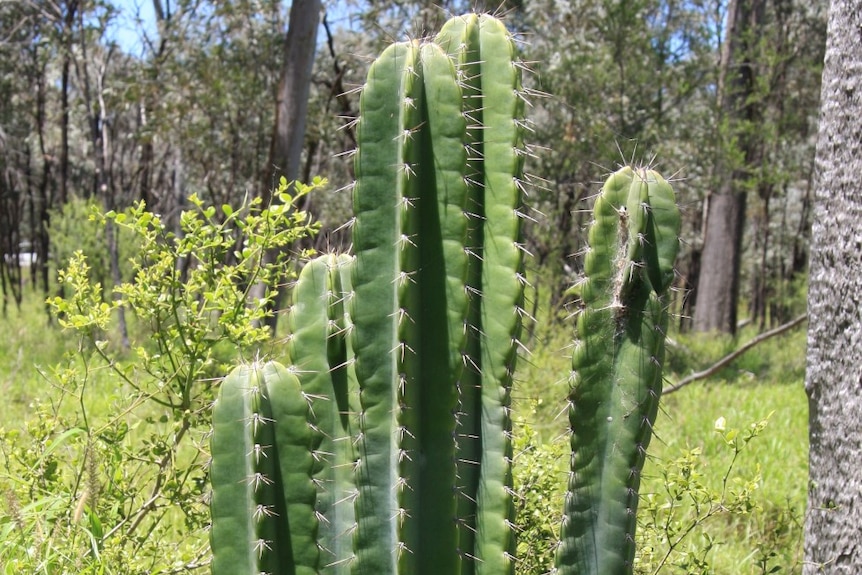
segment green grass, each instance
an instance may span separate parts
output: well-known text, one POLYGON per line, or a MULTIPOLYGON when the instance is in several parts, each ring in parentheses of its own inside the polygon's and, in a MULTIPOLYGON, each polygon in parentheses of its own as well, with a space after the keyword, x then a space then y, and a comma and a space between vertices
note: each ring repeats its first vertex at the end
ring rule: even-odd
POLYGON ((65 353, 75 348, 75 341, 65 337, 59 329, 48 328, 48 316, 41 296, 28 291, 20 309, 10 305, 6 317, 0 317, 0 391, 4 399, 0 403, 0 426, 18 424, 30 412, 29 405, 36 397, 42 395, 49 385, 41 374, 61 362, 65 353))
MULTIPOLYGON (((757 508, 745 516, 718 515, 693 532, 687 542, 700 551, 711 541, 715 543, 708 555, 710 571, 665 567, 660 573, 762 573, 781 565, 781 573, 801 573, 801 523, 805 508, 807 471, 807 402, 803 387, 805 347, 805 330, 801 328, 760 345, 708 380, 697 382, 663 398, 641 492, 663 494, 662 475, 682 453, 700 452, 698 460, 705 485, 718 490, 734 455, 715 428, 716 419, 724 418, 727 428, 747 429, 748 425, 769 418, 764 433, 751 441, 733 464, 732 477, 749 478, 760 475, 752 498, 757 508), (766 552, 775 552, 762 569, 758 562, 766 552)), ((77 336, 49 325, 39 294, 29 294, 21 311, 11 308, 6 318, 0 318, 0 385, 4 400, 0 406, 0 428, 24 430, 38 414, 36 403, 51 406, 48 412, 54 412, 58 401, 65 402, 58 411, 79 414, 78 394, 64 390, 60 383, 65 367, 81 367, 77 336)), ((545 541, 554 530, 549 518, 557 517, 565 472, 559 467, 566 463, 563 413, 566 390, 568 329, 556 327, 550 336, 536 338, 532 356, 522 362, 515 392, 516 414, 523 418, 516 431, 523 434, 525 423, 534 431, 532 451, 516 455, 516 466, 527 466, 538 474, 540 484, 529 486, 526 507, 544 521, 541 536, 545 541), (532 455, 548 457, 549 461, 537 467, 532 455), (535 512, 543 505, 548 505, 548 513, 535 512)), ((749 330, 736 339, 676 335, 666 364, 672 368, 669 383, 705 368, 755 334, 749 330)), ((128 391, 106 368, 90 369, 85 400, 87 413, 94 421, 110 419, 128 391)), ((145 438, 151 429, 171 423, 145 422, 139 413, 128 419, 134 435, 145 438)), ((190 538, 180 524, 174 531, 177 541, 190 538)), ((538 552, 535 542, 530 542, 530 554, 538 552)))
MULTIPOLYGON (((755 507, 747 516, 717 515, 691 533, 687 543, 704 550, 711 540, 714 544, 707 557, 711 566, 703 572, 692 565, 683 570, 666 567, 660 573, 764 573, 780 565, 780 573, 801 573, 802 524, 807 496, 808 405, 803 385, 805 366, 805 330, 803 326, 787 334, 763 342, 709 379, 695 382, 663 398, 641 488, 642 495, 652 493, 665 497, 662 474, 683 454, 696 451, 705 486, 718 492, 732 463, 729 485, 734 488, 733 478, 748 479, 760 476, 751 498, 755 507), (734 428, 744 431, 751 425, 769 418, 764 432, 746 445, 737 459, 715 427, 717 419, 724 418, 727 430, 734 428)), ((568 333, 559 329, 537 341, 532 354, 522 365, 515 395, 516 413, 526 414, 525 424, 538 441, 549 447, 536 456, 560 459, 565 467, 565 408, 568 333)), ((686 334, 674 336, 666 363, 673 371, 666 375, 669 384, 709 366, 757 334, 748 329, 735 338, 686 334)), ((530 462, 528 455, 526 465, 534 465, 546 474, 545 464, 530 462)), ((558 469, 561 478, 553 481, 562 485, 564 469, 558 469)), ((555 500, 561 498, 561 487, 556 487, 555 500)), ((551 514, 557 502, 546 508, 551 514)), ((533 475, 522 481, 537 481, 533 475)), ((525 433, 523 425, 516 431, 525 433)))

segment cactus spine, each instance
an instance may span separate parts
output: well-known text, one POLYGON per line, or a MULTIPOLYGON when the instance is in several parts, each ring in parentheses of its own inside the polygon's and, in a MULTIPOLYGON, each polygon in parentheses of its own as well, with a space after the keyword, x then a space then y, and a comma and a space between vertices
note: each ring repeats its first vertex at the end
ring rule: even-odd
POLYGON ((680 219, 671 186, 655 171, 625 167, 610 176, 596 200, 585 261, 585 279, 577 287, 581 308, 577 318, 577 337, 573 354, 569 413, 572 459, 557 566, 561 575, 606 575, 631 573, 633 568, 638 487, 662 387, 662 370, 668 314, 665 298, 673 276, 673 263, 677 253, 680 219))

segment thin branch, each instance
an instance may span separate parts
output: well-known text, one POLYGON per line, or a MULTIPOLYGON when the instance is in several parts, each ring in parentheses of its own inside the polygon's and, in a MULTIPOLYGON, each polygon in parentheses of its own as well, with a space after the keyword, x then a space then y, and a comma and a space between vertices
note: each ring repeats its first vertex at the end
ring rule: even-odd
POLYGON ((784 333, 799 325, 808 319, 807 313, 804 313, 789 322, 758 335, 733 352, 725 356, 708 368, 702 371, 691 374, 676 383, 665 388, 662 393, 665 395, 672 393, 693 382, 699 380, 704 379, 714 374, 731 362, 758 344, 771 338, 784 333))

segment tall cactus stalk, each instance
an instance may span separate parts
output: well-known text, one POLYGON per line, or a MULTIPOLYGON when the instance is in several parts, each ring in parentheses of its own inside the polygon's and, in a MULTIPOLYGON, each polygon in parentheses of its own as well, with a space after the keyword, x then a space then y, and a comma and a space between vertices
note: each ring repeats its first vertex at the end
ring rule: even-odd
POLYGON ((668 317, 666 294, 674 275, 673 264, 677 252, 680 218, 671 186, 653 170, 624 168, 611 175, 596 200, 584 267, 585 278, 577 287, 581 308, 577 318, 577 338, 573 354, 569 417, 571 433, 572 459, 557 566, 561 575, 610 575, 631 573, 633 569, 638 486, 662 388, 662 373, 668 317))
POLYGON ((523 254, 521 249, 523 142, 524 101, 513 41, 502 23, 494 18, 474 14, 448 20, 436 40, 457 61, 459 78, 464 92, 465 115, 468 119, 470 204, 467 212, 475 229, 470 250, 475 256, 470 280, 473 292, 482 295, 473 299, 468 323, 474 370, 464 378, 461 385, 462 411, 460 467, 461 487, 467 494, 462 501, 461 513, 466 519, 461 532, 463 540, 474 542, 476 561, 468 566, 468 572, 502 574, 512 572, 515 551, 514 516, 511 494, 511 437, 510 394, 521 324, 520 316, 523 294, 523 254))
POLYGON ((349 573, 349 564, 353 555, 352 534, 355 523, 353 504, 356 489, 353 474, 356 457, 354 442, 358 429, 358 385, 353 368, 352 342, 348 336, 351 328, 347 307, 352 291, 350 282, 351 256, 332 254, 313 259, 303 268, 293 291, 294 304, 290 307, 289 320, 290 333, 288 350, 294 372, 309 403, 308 422, 312 430, 313 481, 318 489, 314 513, 321 524, 316 544, 320 549, 319 567, 334 575, 349 573))
POLYGON ((452 372, 457 368, 459 337, 449 326, 451 309, 460 327, 466 309, 465 296, 447 289, 447 273, 458 274, 456 259, 448 270, 443 251, 462 241, 464 226, 452 225, 452 210, 462 211, 465 186, 458 176, 464 169, 464 121, 460 114, 460 97, 451 63, 437 46, 413 42, 391 45, 372 66, 361 98, 356 169, 354 244, 356 255, 353 277, 355 295, 351 313, 355 325, 354 344, 361 405, 359 450, 356 547, 357 571, 373 573, 422 573, 436 565, 444 571, 454 572, 456 543, 455 516, 452 494, 455 484, 454 410, 457 398, 452 372))
MULTIPOLYGON (((214 575, 276 574, 503 575, 514 573, 515 537, 512 495, 511 388, 518 353, 524 291, 522 220, 524 102, 513 40, 502 23, 490 16, 472 14, 451 19, 432 42, 409 41, 392 45, 372 64, 360 101, 355 168, 353 255, 325 255, 306 264, 294 288, 289 320, 289 368, 273 363, 239 366, 223 383, 214 413, 212 536, 214 575)), ((669 184, 651 170, 624 168, 609 179, 596 203, 578 321, 570 401, 573 457, 558 564, 561 573, 623 574, 631 571, 638 483, 660 391, 667 314, 664 294, 672 281, 680 219, 669 184)))
MULTIPOLYGON (((290 372, 301 381, 303 401, 307 403, 308 445, 313 461, 308 473, 318 492, 314 505, 319 572, 386 573, 511 573, 514 548, 509 406, 523 294, 520 208, 522 104, 512 41, 503 24, 491 17, 472 15, 454 19, 437 43, 405 42, 392 45, 372 64, 360 99, 353 235, 355 256, 351 264, 327 255, 306 265, 294 290, 295 302, 290 315, 290 372), (350 280, 332 270, 350 265, 350 280)), ((215 504, 222 500, 223 482, 214 480, 215 504)), ((218 404, 235 401, 227 384, 218 404)), ((248 369, 235 377, 251 378, 248 369)))

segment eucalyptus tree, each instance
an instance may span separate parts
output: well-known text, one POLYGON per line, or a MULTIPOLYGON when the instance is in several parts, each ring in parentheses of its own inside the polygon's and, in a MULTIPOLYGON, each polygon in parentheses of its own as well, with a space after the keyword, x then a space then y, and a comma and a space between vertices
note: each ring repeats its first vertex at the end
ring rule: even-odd
POLYGON ((806 575, 826 572, 837 575, 862 573, 862 552, 858 543, 862 537, 862 475, 859 464, 862 435, 859 413, 862 408, 862 391, 859 384, 859 365, 862 360, 860 301, 862 297, 862 261, 859 256, 862 233, 862 185, 858 176, 862 163, 862 74, 862 45, 859 41, 859 31, 862 24, 862 0, 833 0, 829 15, 828 38, 823 76, 822 101, 816 158, 816 191, 812 238, 809 301, 808 367, 806 382, 810 411, 809 501, 805 527, 805 558, 803 571, 806 575))

